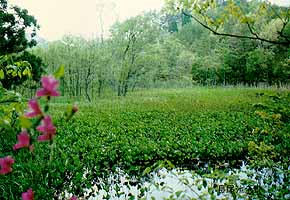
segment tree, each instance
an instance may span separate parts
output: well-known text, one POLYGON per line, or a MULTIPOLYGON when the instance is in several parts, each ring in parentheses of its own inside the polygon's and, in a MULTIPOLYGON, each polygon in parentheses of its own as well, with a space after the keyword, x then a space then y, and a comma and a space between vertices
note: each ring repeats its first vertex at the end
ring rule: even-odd
POLYGON ((33 16, 29 15, 27 9, 22 9, 16 6, 9 6, 6 0, 0 0, 0 36, 1 34, 0 41, 0 55, 4 55, 12 53, 17 53, 22 51, 29 47, 35 46, 36 42, 33 38, 35 37, 36 31, 39 27, 36 20, 33 16), (30 37, 30 40, 26 38, 28 33, 30 37), (30 34, 28 30, 33 30, 30 34))
POLYGON ((184 45, 189 49, 194 50, 196 45, 202 38, 207 37, 209 36, 208 31, 207 31, 200 26, 200 25, 195 22, 191 23, 189 23, 183 26, 180 30, 176 35, 176 36, 182 43, 184 45))
POLYGON ((167 23, 168 32, 172 33, 177 32, 178 32, 179 28, 178 30, 178 16, 174 15, 166 15, 165 20, 167 23))
POLYGON ((258 48, 254 50, 249 52, 247 57, 246 60, 247 60, 246 67, 246 76, 247 82, 251 84, 251 85, 255 84, 257 86, 258 83, 263 82, 268 82, 269 85, 272 85, 274 76, 273 75, 273 57, 274 53, 271 51, 266 49, 258 48))
POLYGON ((29 47, 35 46, 36 42, 34 38, 36 34, 36 30, 40 28, 39 27, 36 20, 33 16, 29 15, 27 9, 22 9, 16 6, 9 6, 7 0, 0 0, 0 68, 0 81, 3 87, 10 90, 14 86, 22 84, 26 80, 31 77, 36 81, 40 80, 40 76, 43 71, 43 64, 40 58, 25 50, 29 47))
MULTIPOLYGON (((63 64, 66 68, 66 75, 61 82, 61 89, 63 94, 73 97, 84 97, 89 100, 101 95, 106 91, 112 90, 120 96, 125 96, 128 92, 138 88, 162 87, 175 86, 179 87, 190 86, 193 82, 203 85, 231 85, 242 84, 252 86, 260 84, 277 85, 283 85, 289 83, 289 48, 283 45, 274 45, 255 40, 233 37, 220 37, 205 29, 197 22, 188 18, 183 19, 181 14, 176 14, 176 26, 180 29, 176 32, 169 33, 165 13, 146 13, 146 14, 131 18, 121 23, 116 23, 111 29, 111 38, 102 38, 102 37, 89 40, 79 37, 68 36, 59 41, 50 42, 45 46, 36 48, 40 51, 33 51, 46 60, 49 71, 55 71, 55 67, 63 64)), ((274 18, 270 20, 261 18, 255 22, 260 24, 258 29, 260 36, 275 41, 280 39, 278 31, 283 25, 280 19, 274 18)), ((221 30, 229 33, 246 35, 250 34, 245 25, 234 20, 230 20, 222 26, 221 30)), ((246 13, 253 12, 257 5, 249 5, 242 3, 238 6, 242 6, 246 13)), ((216 10, 212 15, 218 16, 223 14, 222 10, 216 10)), ((287 26, 284 33, 288 32, 287 26)), ((226 6, 226 1, 222 4, 226 6)))
POLYGON ((118 82, 118 96, 124 96, 127 94, 130 84, 132 84, 132 80, 136 79, 140 74, 138 72, 143 71, 144 65, 137 61, 144 51, 145 45, 151 44, 155 42, 157 38, 159 30, 158 23, 156 23, 156 15, 153 13, 148 13, 143 16, 138 16, 127 20, 123 23, 118 23, 113 27, 112 32, 112 41, 116 48, 115 54, 115 59, 120 61, 116 66, 118 68, 116 69, 118 82))
POLYGON ((112 65, 117 62, 112 55, 114 50, 114 46, 110 40, 95 39, 87 40, 82 37, 68 36, 63 37, 60 41, 49 42, 46 47, 38 47, 34 52, 39 56, 43 58, 45 63, 48 67, 48 71, 51 72, 56 71, 55 66, 65 65, 66 74, 61 81, 60 88, 63 95, 67 95, 71 97, 79 97, 84 96, 89 102, 96 96, 100 97, 104 91, 105 86, 113 81, 112 65))
POLYGON ((20 85, 25 81, 30 78, 34 81, 39 82, 41 75, 44 71, 44 64, 41 58, 33 54, 29 51, 25 51, 17 54, 13 54, 2 56, 0 56, 0 74, 2 73, 2 76, 0 75, 0 81, 3 87, 7 89, 11 89, 13 85, 14 86, 20 85))
POLYGON ((261 2, 257 0, 249 2, 245 0, 229 0, 225 1, 215 0, 199 0, 195 1, 179 0, 166 0, 167 10, 180 12, 193 18, 197 22, 205 28, 209 30, 214 34, 222 36, 251 39, 278 45, 289 46, 290 44, 290 31, 289 33, 290 26, 289 22, 290 18, 290 13, 289 8, 285 8, 272 5, 268 1, 261 2), (282 25, 277 32, 279 37, 275 40, 260 35, 260 29, 261 21, 267 23, 273 19, 277 19, 280 20, 282 25), (246 28, 248 33, 244 34, 227 32, 223 30, 224 26, 233 21, 242 25, 246 28), (191 9, 191 13, 187 12, 191 9))

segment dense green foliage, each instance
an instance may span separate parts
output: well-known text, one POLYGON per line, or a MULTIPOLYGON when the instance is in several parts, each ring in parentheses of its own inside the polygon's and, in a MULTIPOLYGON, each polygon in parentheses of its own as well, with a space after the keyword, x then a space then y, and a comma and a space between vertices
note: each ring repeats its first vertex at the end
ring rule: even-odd
MULTIPOLYGON (((80 112, 68 123, 63 123, 61 109, 65 104, 54 102, 52 114, 58 116, 55 120, 58 130, 54 144, 52 159, 47 156, 48 147, 44 144, 36 144, 34 151, 39 159, 32 161, 33 154, 28 159, 24 150, 12 153, 17 154, 19 165, 14 165, 14 172, 8 177, 0 176, 0 188, 4 188, 3 196, 14 196, 18 198, 21 191, 28 187, 35 187, 36 195, 42 199, 48 199, 65 189, 69 189, 69 182, 73 183, 74 194, 82 193, 82 188, 90 185, 93 179, 108 173, 120 166, 130 174, 141 175, 160 166, 172 167, 177 166, 194 169, 203 173, 210 169, 203 166, 207 163, 212 168, 224 168, 224 163, 229 163, 230 167, 240 166, 241 160, 246 160, 254 166, 280 166, 288 165, 290 148, 289 143, 289 93, 281 91, 277 94, 274 90, 215 88, 217 89, 195 88, 196 89, 138 91, 124 98, 116 99, 105 99, 89 104, 79 104, 80 112), (88 170, 87 179, 83 179, 83 174, 88 170), (9 191, 19 191, 12 195, 9 191)), ((12 151, 11 146, 16 142, 12 139, 6 141, 1 148, 1 155, 12 151)))
POLYGON ((1 34, 0 43, 0 56, 3 55, 20 52, 24 50, 28 47, 36 46, 36 41, 33 39, 36 34, 36 31, 38 27, 36 20, 33 16, 29 15, 27 9, 22 9, 16 6, 9 6, 7 0, 0 0, 0 36, 1 34), (31 40, 27 40, 26 34, 30 34, 31 40), (29 28, 32 30, 31 33, 26 32, 29 28))
POLYGON ((20 8, 16 6, 10 6, 6 0, 0 0, 0 36, 1 34, 0 43, 0 80, 1 86, 7 89, 11 89, 16 86, 21 84, 30 78, 35 81, 39 81, 41 74, 43 71, 43 63, 40 57, 38 57, 25 50, 36 45, 36 41, 33 39, 36 35, 36 31, 38 28, 37 21, 33 16, 29 15, 27 10, 20 8))
MULTIPOLYGON (((236 85, 259 86, 273 86, 280 87, 289 84, 290 74, 289 45, 275 45, 264 41, 245 38, 228 37, 216 35, 206 29, 188 15, 189 12, 181 11, 170 13, 166 10, 159 13, 147 13, 115 24, 111 29, 111 36, 104 39, 93 39, 89 40, 71 36, 66 36, 61 40, 48 43, 38 48, 34 52, 44 59, 50 70, 54 70, 55 66, 65 65, 67 73, 62 82, 62 91, 65 96, 85 96, 89 101, 98 97, 108 90, 114 91, 120 96, 125 96, 128 92, 133 91, 137 88, 168 87, 189 87, 193 85, 236 85)), ((280 39, 279 30, 283 27, 283 34, 288 34, 290 29, 288 23, 284 26, 279 17, 275 15, 266 18, 263 16, 257 17, 255 13, 265 4, 258 1, 252 1, 247 3, 243 2, 240 6, 246 11, 246 15, 251 15, 251 19, 256 16, 254 25, 260 27, 259 34, 271 39, 280 39)), ((242 33, 246 35, 250 34, 243 23, 228 19, 228 23, 223 23, 222 30, 231 33, 242 33)), ((221 8, 207 8, 208 12, 212 12, 219 18, 230 13, 224 13, 228 5, 221 4, 221 8)), ((288 9, 276 6, 272 8, 279 13, 285 13, 288 9)))
MULTIPOLYGON (((17 122, 18 117, 22 114, 23 110, 23 106, 22 101, 20 94, 0 88, 0 116, 0 137, 4 137, 0 141, 5 141, 5 131, 12 132, 16 130, 14 129, 12 128, 14 127, 18 127, 17 122)), ((5 142, 2 142, 1 146, 5 144, 5 142)), ((13 139, 15 135, 13 133, 13 139)))
MULTIPOLYGON (((0 191, 4 199, 18 199, 27 188, 34 188, 36 199, 51 199, 66 190, 78 195, 83 193, 83 188, 89 188, 98 177, 105 177, 119 167, 130 175, 145 176, 150 172, 161 167, 173 168, 178 167, 191 169, 200 174, 208 173, 213 169, 226 170, 239 167, 244 160, 253 168, 278 167, 284 172, 284 184, 289 186, 290 124, 290 95, 288 89, 260 89, 232 87, 234 85, 287 87, 290 81, 289 16, 289 9, 276 6, 272 8, 278 13, 267 16, 269 9, 268 5, 257 0, 251 1, 221 1, 215 6, 208 1, 199 2, 202 7, 194 8, 205 21, 207 28, 192 16, 190 1, 174 0, 168 1, 168 5, 180 5, 179 9, 171 8, 158 13, 146 13, 115 24, 111 29, 111 37, 87 40, 81 37, 67 36, 58 41, 45 43, 28 51, 24 51, 35 44, 33 39, 37 27, 36 20, 25 11, 17 7, 9 7, 6 0, 0 0, 0 33, 4 36, 0 40, 0 144, 0 158, 12 154, 16 159, 12 173, 0 177, 0 191), (17 134, 30 123, 22 117, 24 104, 19 94, 6 89, 19 91, 26 96, 34 96, 41 75, 44 71, 43 65, 48 65, 48 72, 54 72, 56 67, 61 66, 54 76, 61 78, 59 90, 63 94, 60 100, 53 100, 52 109, 47 113, 57 117, 52 119, 57 128, 57 137, 50 144, 36 143, 32 153, 28 149, 12 150, 17 134), (69 122, 65 122, 62 111, 67 102, 79 100, 79 113, 69 122), (34 28, 29 41, 25 36, 26 28, 34 28), (211 27, 217 27, 231 36, 212 31, 211 27), (256 13, 261 12, 260 18, 256 13)), ((262 189, 252 196, 265 197, 262 189)), ((282 197, 287 189, 283 185, 283 190, 278 192, 282 197)), ((40 102, 48 111, 47 102, 40 102)), ((41 122, 32 120, 33 125, 41 122)), ((31 136, 36 138, 36 130, 31 136)))
POLYGON ((24 52, 16 54, 12 54, 4 56, 0 56, 0 82, 2 87, 9 89, 14 89, 17 87, 15 86, 23 85, 32 89, 35 89, 35 84, 39 82, 41 75, 44 71, 44 65, 42 59, 28 51, 24 51, 24 52))
POLYGON ((289 27, 290 29, 289 19, 290 13, 288 8, 284 7, 280 7, 275 4, 273 4, 269 1, 264 1, 230 0, 196 0, 192 1, 184 0, 166 0, 166 9, 170 12, 180 12, 191 18, 206 29, 216 35, 237 38, 242 38, 260 41, 272 44, 286 46, 284 47, 289 47, 290 43, 290 36, 289 27), (278 23, 272 31, 272 35, 264 33, 269 31, 267 26, 264 25, 271 23, 274 19, 278 23), (237 24, 243 29, 229 30, 228 27, 233 25, 237 24))

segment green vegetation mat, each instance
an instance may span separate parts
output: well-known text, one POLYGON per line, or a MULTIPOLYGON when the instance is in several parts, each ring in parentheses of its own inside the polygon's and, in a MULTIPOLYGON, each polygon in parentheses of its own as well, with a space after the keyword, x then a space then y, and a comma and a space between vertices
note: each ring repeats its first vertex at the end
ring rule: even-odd
MULTIPOLYGON (((140 90, 124 98, 105 98, 93 103, 79 102, 79 111, 70 122, 65 123, 61 120, 64 103, 54 102, 52 111, 58 131, 54 146, 53 158, 46 158, 47 145, 43 144, 37 145, 35 151, 42 152, 45 162, 39 160, 37 165, 30 169, 33 162, 26 159, 27 164, 20 167, 31 170, 35 177, 34 184, 40 186, 40 191, 42 185, 47 194, 57 191, 62 191, 72 182, 75 187, 76 193, 96 178, 113 171, 117 166, 132 175, 142 176, 159 167, 165 167, 169 168, 182 167, 203 171, 204 167, 203 163, 209 164, 209 167, 224 169, 225 163, 231 167, 237 167, 243 160, 257 167, 280 165, 289 166, 290 145, 289 138, 290 134, 289 115, 289 96, 287 91, 277 90, 230 88, 193 88, 195 89, 163 90, 158 89, 146 91, 140 90), (82 177, 87 168, 88 173, 86 181, 82 177), (51 186, 51 191, 47 191, 47 185, 51 186)), ((19 175, 15 173, 11 175, 11 180, 16 179, 19 175)), ((18 179, 16 186, 20 184, 18 179)))
MULTIPOLYGON (((210 162, 216 165, 226 162, 234 166, 239 164, 241 160, 263 161, 268 158, 273 161, 281 161, 289 155, 289 124, 281 122, 280 116, 269 112, 257 112, 269 104, 269 95, 275 94, 274 90, 223 88, 208 89, 204 88, 194 88, 196 89, 139 91, 125 98, 115 99, 104 99, 94 103, 80 103, 80 112, 70 123, 60 128, 57 143, 66 144, 62 150, 65 152, 64 156, 70 155, 68 159, 76 166, 80 165, 90 168, 94 166, 97 172, 105 171, 120 167, 131 173, 139 175, 143 173, 146 168, 163 164, 169 167, 178 166, 190 168, 195 168, 202 162, 210 162)), ((55 111, 59 110, 62 104, 55 104, 55 111)))

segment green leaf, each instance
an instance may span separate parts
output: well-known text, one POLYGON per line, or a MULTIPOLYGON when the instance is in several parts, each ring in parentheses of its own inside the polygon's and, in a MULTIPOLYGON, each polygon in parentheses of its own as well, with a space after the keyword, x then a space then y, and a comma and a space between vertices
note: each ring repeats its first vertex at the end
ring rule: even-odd
POLYGON ((0 73, 0 79, 4 79, 5 77, 4 72, 1 68, 0 73))
POLYGON ((18 71, 18 77, 21 78, 22 78, 22 76, 21 71, 18 71))
POLYGON ((18 75, 17 72, 18 71, 13 71, 12 74, 13 77, 16 77, 18 75))
POLYGON ((62 78, 63 77, 65 72, 64 65, 60 65, 58 69, 54 72, 54 77, 58 79, 62 78))
POLYGON ((142 176, 143 174, 143 176, 146 175, 147 175, 152 171, 151 167, 147 167, 143 172, 142 176))
POLYGON ((21 116, 19 120, 20 120, 20 124, 22 128, 27 128, 27 129, 31 127, 32 127, 32 123, 29 119, 24 116, 21 116))
POLYGON ((168 160, 166 160, 167 165, 168 167, 173 169, 174 168, 175 168, 174 164, 168 160))
POLYGON ((30 72, 31 71, 27 68, 25 69, 24 69, 23 73, 22 71, 23 76, 27 76, 25 75, 29 76, 30 72))
POLYGON ((177 195, 175 196, 180 197, 180 195, 181 195, 183 191, 181 190, 174 193, 177 195))
POLYGON ((27 69, 27 75, 28 77, 32 77, 32 75, 31 70, 27 69))

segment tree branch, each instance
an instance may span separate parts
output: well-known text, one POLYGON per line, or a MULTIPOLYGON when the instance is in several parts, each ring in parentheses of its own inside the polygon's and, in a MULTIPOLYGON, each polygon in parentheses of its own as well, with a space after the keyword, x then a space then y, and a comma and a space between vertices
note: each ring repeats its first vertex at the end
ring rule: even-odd
POLYGON ((256 33, 254 33, 252 29, 248 24, 249 31, 250 29, 251 34, 255 35, 255 37, 242 35, 239 35, 227 33, 221 33, 216 30, 215 30, 199 20, 198 18, 193 15, 187 13, 183 11, 182 12, 183 14, 192 18, 193 19, 205 28, 213 33, 213 34, 222 36, 238 38, 242 39, 246 39, 257 40, 265 42, 272 44, 279 45, 289 46, 290 45, 290 41, 276 41, 270 40, 263 38, 259 37, 256 33))
POLYGON ((250 33, 256 37, 258 40, 259 36, 256 32, 255 33, 249 22, 247 22, 248 30, 249 28, 250 33))
POLYGON ((279 30, 278 33, 281 37, 285 39, 289 42, 290 42, 290 38, 284 35, 284 33, 283 33, 286 27, 289 22, 289 18, 286 19, 288 20, 284 22, 283 20, 283 26, 280 32, 279 30))

